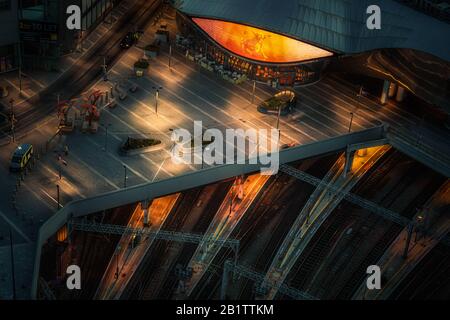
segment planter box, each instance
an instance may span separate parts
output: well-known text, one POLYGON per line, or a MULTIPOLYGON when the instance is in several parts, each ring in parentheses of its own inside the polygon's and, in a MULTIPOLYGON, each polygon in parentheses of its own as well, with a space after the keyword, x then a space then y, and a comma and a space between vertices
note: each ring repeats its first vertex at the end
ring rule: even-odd
POLYGON ((166 147, 165 143, 163 143, 161 142, 160 144, 152 146, 136 149, 128 150, 124 150, 123 148, 124 144, 123 143, 119 150, 119 151, 122 156, 133 156, 148 153, 160 151, 166 147))
POLYGON ((161 30, 161 29, 157 31, 155 35, 155 39, 161 41, 159 42, 167 43, 169 38, 169 32, 166 30, 161 30))
POLYGON ((138 77, 142 77, 147 69, 143 68, 138 68, 136 67, 134 68, 136 76, 138 77))
POLYGON ((154 44, 149 44, 151 45, 147 45, 144 50, 145 55, 150 58, 155 58, 159 55, 160 49, 158 45, 154 44))
POLYGON ((144 51, 146 56, 146 57, 151 58, 156 58, 159 54, 159 50, 146 50, 144 51))

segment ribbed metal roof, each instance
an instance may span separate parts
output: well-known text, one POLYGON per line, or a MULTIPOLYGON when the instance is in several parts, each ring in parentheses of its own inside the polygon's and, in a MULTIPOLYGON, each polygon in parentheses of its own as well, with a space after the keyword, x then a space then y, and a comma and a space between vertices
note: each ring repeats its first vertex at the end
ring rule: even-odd
POLYGON ((382 48, 410 48, 430 53, 445 60, 450 61, 450 24, 446 23, 391 0, 359 0, 355 1, 345 0, 182 0, 179 9, 187 15, 219 19, 250 25, 297 38, 336 52, 351 54, 382 48), (382 13, 382 30, 369 30, 366 26, 367 15, 366 10, 372 3, 380 6, 382 13))

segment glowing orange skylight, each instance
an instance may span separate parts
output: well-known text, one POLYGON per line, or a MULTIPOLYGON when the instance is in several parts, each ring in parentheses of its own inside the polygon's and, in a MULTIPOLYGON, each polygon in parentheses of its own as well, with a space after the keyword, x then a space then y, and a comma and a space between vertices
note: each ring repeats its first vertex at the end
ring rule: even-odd
POLYGON ((320 58, 332 56, 333 53, 303 42, 278 34, 248 26, 243 25, 230 22, 200 18, 193 18, 194 22, 214 40, 223 47, 232 52, 240 56, 253 60, 271 63, 290 63, 320 58))

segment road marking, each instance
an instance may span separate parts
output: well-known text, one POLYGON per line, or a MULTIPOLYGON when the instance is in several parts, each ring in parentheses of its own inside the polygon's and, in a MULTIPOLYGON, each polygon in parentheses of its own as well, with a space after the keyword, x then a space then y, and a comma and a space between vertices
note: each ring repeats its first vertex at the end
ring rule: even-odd
MULTIPOLYGON (((238 119, 235 117, 216 105, 200 96, 173 79, 171 79, 162 72, 157 71, 158 74, 170 81, 174 81, 179 86, 192 95, 204 101, 218 111, 223 113, 230 117, 238 119)), ((181 61, 177 60, 183 66, 206 78, 209 82, 213 81, 219 88, 230 93, 243 101, 248 102, 249 100, 224 86, 218 83, 211 78, 196 70, 191 68, 181 61)), ((269 127, 274 127, 264 120, 255 116, 255 114, 250 112, 235 104, 229 100, 213 92, 212 94, 227 103, 237 108, 239 111, 251 116, 253 120, 263 123, 269 127)), ((292 125, 288 122, 281 118, 280 119, 280 123, 289 127, 314 141, 317 140, 302 130, 297 126, 292 125)), ((300 143, 300 140, 288 135, 282 129, 281 135, 286 137, 290 140, 300 143)), ((190 81, 196 83, 201 86, 205 88, 205 84, 202 83, 191 78, 190 81)), ((164 66, 164 64, 159 60, 155 60, 159 65, 164 66)), ((182 73, 174 69, 171 70, 177 73, 183 75, 182 73)), ((249 121, 247 122, 251 123, 253 122, 249 121)), ((253 123, 257 128, 256 124, 253 123)), ((236 85, 237 89, 239 87, 236 85)))
MULTIPOLYGON (((81 159, 72 153, 71 156, 71 157, 75 158, 75 160, 79 162, 90 170, 98 176, 105 180, 106 182, 117 190, 121 189, 113 182, 106 177, 104 176, 91 166, 81 159)), ((89 137, 87 140, 91 141, 91 139, 89 137)))
MULTIPOLYGON (((55 209, 51 206, 45 201, 42 198, 36 191, 29 187, 25 184, 23 184, 26 189, 30 192, 42 203, 53 213, 55 212, 55 209)), ((42 187, 41 190, 43 190, 42 187)))
POLYGON ((31 243, 32 242, 30 238, 20 230, 20 228, 15 224, 0 210, 0 217, 2 217, 17 233, 29 243, 31 243))
MULTIPOLYGON (((120 122, 122 123, 131 130, 143 136, 145 136, 145 134, 139 130, 135 129, 136 128, 132 127, 119 117, 108 110, 105 110, 105 111, 120 122)), ((157 166, 157 163, 156 163, 148 157, 142 154, 140 156, 146 159, 150 162, 153 164, 151 165, 157 166)), ((133 112, 123 107, 118 103, 117 104, 121 106, 120 107, 128 112, 133 114, 133 112)), ((167 173, 169 176, 173 176, 174 175, 164 169, 162 170, 167 173)), ((119 141, 123 141, 121 139, 114 134, 113 133, 114 137, 119 141)), ((170 156, 170 153, 166 150, 164 148, 164 151, 168 153, 170 156)), ((148 183, 150 180, 146 178, 145 179, 148 183)))
MULTIPOLYGON (((65 180, 64 178, 60 180, 59 179, 60 183, 64 183, 70 188, 64 188, 67 189, 74 190, 80 197, 85 198, 87 197, 78 190, 80 189, 75 187, 68 181, 67 177, 65 180)), ((40 167, 41 166, 42 167, 51 174, 56 177, 60 176, 58 175, 60 174, 55 171, 54 171, 48 166, 41 163, 40 167)))
MULTIPOLYGON (((213 120, 217 123, 220 123, 226 127, 225 123, 220 120, 216 117, 207 112, 203 111, 203 110, 187 100, 182 97, 173 91, 169 91, 170 94, 196 110, 201 113, 213 120)), ((223 110, 221 110, 214 105, 212 104, 208 101, 198 96, 199 98, 216 109, 223 112, 223 110)), ((227 116, 235 119, 239 121, 241 120, 233 116, 231 116, 224 112, 227 116)), ((155 81, 151 79, 147 78, 144 79, 147 81, 153 83, 155 83, 155 81)), ((124 65, 127 69, 133 69, 129 67, 123 62, 120 62, 120 64, 124 65)), ((246 124, 248 128, 252 128, 248 125, 252 122, 248 121, 247 120, 246 124)), ((293 141, 298 141, 298 140, 288 136, 288 138, 292 140, 293 141)), ((160 97, 160 101, 164 101, 164 99, 160 97)), ((283 133, 281 134, 286 136, 286 134, 282 132, 283 133)), ((253 127, 254 128, 258 128, 257 126, 253 127)), ((195 93, 193 95, 197 96, 195 93)), ((182 115, 186 116, 185 114, 182 115)), ((168 102, 167 105, 169 105, 168 102)), ((187 90, 189 89, 184 89, 187 90)))
MULTIPOLYGON (((42 188, 41 187, 41 192, 42 192, 51 200, 56 204, 58 204, 58 201, 45 190, 42 188)), ((60 204, 61 206, 61 203, 60 204)))
MULTIPOLYGON (((149 182, 149 179, 144 176, 144 175, 140 173, 124 162, 117 157, 113 154, 108 151, 107 154, 109 154, 109 156, 118 162, 122 165, 127 167, 127 171, 128 170, 133 173, 137 176, 144 180, 145 182, 149 182)), ((101 148, 102 146, 90 138, 86 139, 92 144, 97 146, 97 147, 101 148)))
MULTIPOLYGON (((13 83, 13 82, 8 79, 5 78, 4 80, 17 90, 19 92, 20 92, 20 88, 13 83)), ((30 94, 26 93, 26 91, 22 89, 22 96, 23 94, 26 98, 30 98, 31 96, 30 94)), ((20 104, 16 102, 15 105, 20 104)), ((26 100, 24 100, 19 103, 21 103, 26 100)), ((34 90, 32 93, 34 94, 34 90)))
POLYGON ((25 74, 24 72, 21 73, 27 77, 27 78, 31 79, 31 81, 35 83, 40 87, 43 89, 47 87, 48 86, 44 84, 30 75, 29 74, 25 74))

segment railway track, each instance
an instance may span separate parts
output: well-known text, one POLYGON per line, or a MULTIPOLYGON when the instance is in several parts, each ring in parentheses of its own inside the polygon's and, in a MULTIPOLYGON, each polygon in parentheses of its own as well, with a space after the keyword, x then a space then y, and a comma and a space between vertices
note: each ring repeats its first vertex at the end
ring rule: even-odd
MULTIPOLYGON (((157 269, 161 262, 161 257, 164 257, 170 245, 166 241, 156 239, 147 252, 146 255, 136 271, 123 293, 120 299, 137 299, 145 295, 145 289, 151 285, 151 276, 157 269)), ((201 192, 202 188, 196 188, 182 193, 174 207, 168 215, 161 228, 161 230, 174 231, 180 231, 187 217, 187 215, 194 205, 196 200, 201 192)))
MULTIPOLYGON (((252 264, 256 264, 256 270, 263 272, 267 269, 284 237, 288 232, 291 225, 300 211, 301 206, 313 190, 311 186, 306 186, 301 182, 287 175, 281 174, 271 179, 269 184, 246 214, 231 236, 233 238, 240 239, 241 243, 240 258, 255 251, 254 245, 259 235, 269 226, 275 225, 274 231, 266 243, 263 250, 258 253, 252 264), (290 205, 279 205, 288 203, 290 205)), ((190 299, 214 299, 218 298, 224 262, 230 257, 231 252, 226 249, 222 249, 213 261, 213 266, 197 286, 191 295, 190 299)), ((323 176, 337 158, 337 154, 312 161, 304 169, 318 176, 323 176)), ((240 279, 243 283, 242 287, 237 294, 237 299, 248 299, 254 296, 254 283, 245 279, 240 279)), ((297 164, 300 166, 307 161, 297 164)))
MULTIPOLYGON (((289 203, 285 210, 276 208, 272 208, 268 213, 269 217, 273 215, 278 216, 278 221, 264 250, 259 254, 253 269, 265 274, 270 267, 271 263, 275 256, 284 239, 287 235, 292 225, 300 212, 302 207, 314 190, 312 186, 295 179, 290 181, 291 183, 288 187, 290 192, 284 193, 284 190, 278 193, 278 198, 277 203, 289 203)), ((338 158, 337 154, 314 160, 310 168, 305 170, 309 173, 317 177, 323 178, 327 172, 333 165, 338 158)), ((255 283, 246 279, 242 290, 238 299, 250 299, 255 298, 255 283)), ((249 240, 250 244, 253 241, 249 240)))
MULTIPOLYGON (((98 285, 114 251, 120 237, 115 235, 101 235, 92 233, 78 232, 73 235, 72 248, 75 254, 74 262, 81 267, 83 280, 82 290, 67 290, 65 284, 57 297, 61 299, 93 299, 98 285)), ((126 224, 129 218, 132 214, 134 210, 134 205, 130 205, 123 207, 109 210, 103 214, 97 214, 91 217, 97 220, 101 220, 105 223, 122 224, 126 224)), ((68 246, 65 250, 69 250, 68 246)), ((54 259, 47 261, 54 261, 54 259)))
MULTIPOLYGON (((186 265, 196 248, 194 244, 175 244, 172 242, 157 240, 147 253, 139 268, 142 271, 137 273, 133 280, 133 285, 127 287, 127 294, 122 298, 143 299, 164 298, 169 299, 177 284, 177 279, 173 276, 177 264, 186 265), (182 251, 174 261, 165 261, 172 249, 182 251), (165 263, 170 263, 166 272, 158 273, 158 268, 165 263), (154 286, 160 286, 156 291, 154 286), (183 261, 187 258, 187 262, 183 261)), ((162 229, 166 230, 179 231, 184 227, 187 218, 198 202, 201 194, 204 188, 199 188, 188 191, 188 196, 183 192, 183 199, 171 213, 162 229)), ((217 200, 224 198, 232 182, 228 182, 219 184, 213 194, 214 203, 208 204, 205 210, 193 228, 192 233, 201 233, 205 232, 215 213, 219 204, 216 205, 217 200)))
MULTIPOLYGON (((403 228, 377 216, 368 214, 361 209, 351 204, 344 202, 335 211, 315 235, 310 246, 300 258, 287 281, 292 286, 305 291, 310 290, 319 298, 334 299, 350 299, 364 279, 367 266, 376 263, 403 228), (336 247, 341 240, 341 249, 336 247)), ((369 175, 355 186, 354 193, 376 202, 384 207, 397 210, 405 217, 412 218, 416 212, 416 207, 420 207, 426 202, 445 180, 437 174, 395 151, 387 153, 378 166, 369 171, 369 175), (418 196, 414 198, 410 196, 410 187, 414 185, 419 187, 418 196), (423 172, 429 170, 426 174, 417 177, 416 172, 423 172)))
POLYGON ((405 300, 450 300, 450 251, 448 247, 442 244, 438 244, 413 270, 401 283, 388 299, 405 300))

